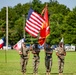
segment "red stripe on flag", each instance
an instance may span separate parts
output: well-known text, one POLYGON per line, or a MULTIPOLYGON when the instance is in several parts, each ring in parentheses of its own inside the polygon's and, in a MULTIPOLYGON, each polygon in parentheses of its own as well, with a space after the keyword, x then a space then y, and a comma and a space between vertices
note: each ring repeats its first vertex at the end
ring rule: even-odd
POLYGON ((4 44, 4 42, 1 38, 0 40, 0 48, 2 48, 4 44))
POLYGON ((41 29, 27 22, 26 24, 28 28, 28 25, 37 30, 37 31, 41 29))
POLYGON ((31 18, 33 23, 38 26, 41 25, 38 21, 39 20, 32 18, 34 17, 29 17, 31 18))
POLYGON ((31 36, 36 37, 37 37, 37 34, 33 32, 31 32, 27 27, 25 28, 26 30, 31 36))
POLYGON ((29 26, 29 28, 27 25, 27 27, 30 31, 35 33, 38 34, 38 31, 34 29, 34 28, 29 26))
POLYGON ((30 23, 39 28, 40 28, 42 27, 38 24, 35 24, 37 23, 30 20, 29 21, 30 23))
POLYGON ((0 43, 0 48, 4 47, 3 46, 3 42, 1 45, 0 43))
POLYGON ((32 17, 35 17, 37 21, 41 24, 42 24, 43 20, 42 21, 42 17, 40 17, 34 14, 32 14, 32 17))

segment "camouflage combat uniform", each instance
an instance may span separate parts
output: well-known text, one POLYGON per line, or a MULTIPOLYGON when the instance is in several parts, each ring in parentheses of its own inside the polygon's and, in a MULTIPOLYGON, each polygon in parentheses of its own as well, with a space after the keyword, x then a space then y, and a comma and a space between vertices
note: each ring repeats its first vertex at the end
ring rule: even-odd
MULTIPOLYGON (((45 52, 45 63, 46 69, 46 73, 50 73, 51 72, 52 64, 52 57, 53 49, 48 46, 46 46, 45 48, 44 46, 45 52)), ((48 75, 50 74, 45 74, 48 75)))
POLYGON ((33 55, 33 65, 34 69, 33 70, 33 74, 37 74, 38 72, 38 67, 40 60, 39 54, 40 50, 39 48, 34 48, 34 46, 32 51, 33 55))
POLYGON ((28 61, 29 48, 24 47, 20 47, 22 48, 18 51, 22 52, 22 54, 20 54, 21 62, 20 61, 21 65, 21 70, 24 74, 26 72, 26 68, 28 61))
POLYGON ((65 50, 64 47, 61 47, 59 46, 56 51, 58 58, 59 71, 59 73, 63 73, 64 63, 65 50))

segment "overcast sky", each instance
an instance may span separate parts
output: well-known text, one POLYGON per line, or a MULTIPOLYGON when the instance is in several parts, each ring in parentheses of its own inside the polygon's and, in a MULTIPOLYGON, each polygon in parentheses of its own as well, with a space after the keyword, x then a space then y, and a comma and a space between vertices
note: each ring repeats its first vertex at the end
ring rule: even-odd
MULTIPOLYGON (((33 1, 31 0, 0 0, 0 11, 1 9, 2 8, 6 6, 10 6, 13 7, 19 3, 24 4, 27 2, 33 1)), ((70 8, 72 10, 76 5, 76 0, 56 0, 61 4, 63 4, 70 8)), ((41 3, 48 2, 49 2, 49 0, 39 0, 43 2, 41 3)))

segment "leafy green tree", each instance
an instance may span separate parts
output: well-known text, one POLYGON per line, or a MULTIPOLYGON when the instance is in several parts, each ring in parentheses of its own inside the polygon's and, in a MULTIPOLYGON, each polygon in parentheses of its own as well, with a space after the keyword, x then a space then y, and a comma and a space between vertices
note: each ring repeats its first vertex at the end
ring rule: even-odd
POLYGON ((67 40, 68 40, 67 43, 69 42, 71 44, 72 43, 76 43, 75 40, 76 40, 75 36, 76 38, 76 20, 75 22, 76 17, 76 13, 72 12, 70 12, 65 18, 64 22, 67 24, 65 34, 68 35, 64 37, 68 37, 67 40))
POLYGON ((23 12, 22 13, 23 16, 24 14, 27 19, 28 12, 31 6, 31 4, 29 3, 25 3, 27 4, 23 4, 22 9, 23 12))
POLYGON ((1 10, 0 15, 0 19, 6 21, 6 7, 3 7, 1 10))
POLYGON ((36 12, 41 13, 42 9, 40 8, 42 8, 42 4, 40 3, 43 3, 39 0, 33 0, 32 3, 32 7, 36 12))
POLYGON ((18 3, 20 4, 16 4, 18 5, 14 7, 15 12, 16 12, 19 17, 23 15, 22 14, 23 12, 21 3, 18 3))
MULTIPOLYGON (((48 5, 49 21, 50 25, 49 25, 51 30, 50 33, 49 37, 47 39, 48 42, 50 42, 50 44, 58 44, 62 37, 63 35, 65 43, 74 44, 76 44, 76 6, 71 12, 70 10, 67 6, 60 4, 59 3, 57 0, 49 0, 49 2, 47 2, 48 5)), ((25 21, 26 21, 29 9, 30 9, 30 7, 37 12, 41 14, 41 13, 44 8, 46 4, 46 2, 44 3, 43 3, 39 0, 33 0, 32 3, 26 3, 22 5, 21 3, 18 4, 12 8, 13 7, 9 7, 8 10, 8 31, 9 35, 8 33, 9 37, 8 35, 9 44, 13 45, 14 44, 22 38, 23 38, 23 23, 24 23, 23 19, 23 15, 25 15, 25 21)), ((4 36, 5 36, 6 32, 6 9, 7 8, 3 7, 0 12, 0 38, 4 36)), ((38 38, 31 38, 31 36, 26 32, 25 31, 25 36, 28 44, 29 43, 32 41, 34 42, 36 41, 37 43, 38 38)))

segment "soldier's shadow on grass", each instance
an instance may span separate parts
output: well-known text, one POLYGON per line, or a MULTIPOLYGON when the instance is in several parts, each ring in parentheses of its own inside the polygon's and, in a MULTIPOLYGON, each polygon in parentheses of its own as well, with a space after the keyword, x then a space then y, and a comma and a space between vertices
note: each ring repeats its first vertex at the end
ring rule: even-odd
MULTIPOLYGON (((63 73, 63 75, 75 75, 72 73, 63 73)), ((46 73, 38 73, 38 75, 46 75, 46 73)), ((52 73, 49 75, 60 75, 57 73, 52 73)), ((26 73, 26 75, 33 75, 33 73, 26 73)))

